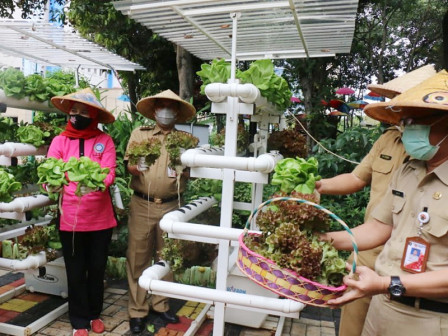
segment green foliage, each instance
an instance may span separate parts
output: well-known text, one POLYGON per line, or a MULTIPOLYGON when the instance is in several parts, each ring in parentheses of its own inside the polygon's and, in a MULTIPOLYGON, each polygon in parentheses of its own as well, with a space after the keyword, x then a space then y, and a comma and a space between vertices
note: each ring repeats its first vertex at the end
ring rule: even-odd
MULTIPOLYGON (((346 273, 344 260, 340 258, 336 249, 328 242, 321 242, 315 232, 327 230, 330 222, 328 215, 315 207, 307 204, 301 204, 294 201, 278 201, 270 203, 264 210, 258 212, 257 224, 261 231, 261 235, 247 235, 244 239, 246 246, 253 251, 275 262, 279 267, 289 269, 308 279, 327 285, 337 286, 341 285, 343 277, 346 273)), ((289 196, 297 198, 306 199, 315 202, 315 196, 293 192, 289 196)), ((274 196, 285 196, 285 194, 279 194, 274 196)))
MULTIPOLYGON (((353 228, 365 222, 364 221, 365 210, 370 198, 370 187, 367 187, 362 190, 354 194, 337 196, 339 195, 326 195, 321 198, 321 205, 337 215, 351 228, 353 228)), ((337 222, 332 222, 331 225, 330 231, 336 231, 345 229, 337 222)))
MULTIPOLYGON (((20 70, 11 67, 0 72, 0 89, 4 90, 6 95, 17 99, 21 99, 27 96, 30 101, 44 102, 47 101, 50 105, 50 99, 54 96, 62 96, 76 91, 75 85, 76 83, 74 75, 75 74, 61 71, 49 72, 45 78, 38 74, 32 74, 25 77, 20 70)), ((79 88, 85 88, 89 86, 87 79, 81 79, 79 82, 79 88)))
POLYGON ((205 88, 207 84, 214 83, 226 83, 229 78, 230 78, 231 74, 231 64, 223 59, 213 59, 210 64, 204 62, 201 66, 201 70, 196 73, 201 78, 202 82, 200 89, 201 94, 205 95, 205 88))
POLYGON ((161 152, 161 148, 162 144, 160 140, 156 138, 150 138, 150 139, 139 142, 132 141, 129 145, 128 149, 129 165, 137 165, 141 157, 144 157, 147 165, 150 166, 159 158, 161 152))
POLYGON ((40 128, 35 126, 36 125, 28 125, 20 127, 19 127, 17 131, 17 136, 20 142, 30 144, 36 147, 39 147, 43 145, 48 142, 48 141, 44 139, 49 139, 50 135, 50 132, 43 132, 40 128))
POLYGON ((292 129, 284 129, 286 130, 272 132, 269 136, 267 145, 268 147, 268 151, 277 150, 285 158, 293 158, 298 157, 303 158, 307 156, 307 152, 306 137, 297 131, 292 129))
POLYGON ((164 145, 168 153, 170 161, 170 167, 175 167, 181 165, 180 157, 181 153, 181 150, 185 150, 189 149, 194 148, 198 145, 199 139, 191 134, 186 132, 180 131, 171 131, 167 136, 164 145))
MULTIPOLYGON (((361 127, 358 127, 349 129, 334 139, 321 140, 321 144, 330 151, 346 159, 356 162, 360 162, 369 151, 374 143, 381 133, 381 128, 370 129, 361 127)), ((315 145, 312 150, 313 151, 313 155, 319 162, 319 173, 322 177, 327 178, 335 176, 339 174, 351 172, 353 170, 356 163, 352 163, 335 156, 328 152, 318 145, 315 145)))
POLYGON ((11 142, 15 142, 17 139, 17 135, 16 135, 18 127, 18 125, 17 124, 13 122, 12 118, 8 117, 0 117, 0 143, 11 142))
POLYGON ((39 178, 37 182, 40 186, 41 191, 48 194, 49 198, 56 201, 59 196, 59 192, 55 192, 52 190, 58 190, 64 185, 68 184, 65 174, 66 168, 65 163, 62 159, 58 159, 49 157, 40 164, 37 169, 37 174, 39 178), (44 184, 48 187, 48 191, 41 186, 44 184))
MULTIPOLYGON (((285 79, 275 74, 274 70, 274 66, 271 60, 268 59, 258 60, 251 63, 248 70, 244 71, 237 71, 236 76, 243 83, 253 83, 260 91, 261 95, 267 99, 271 103, 275 105, 280 109, 286 109, 290 104, 290 99, 292 94, 285 79)), ((219 60, 215 59, 209 64, 203 64, 197 74, 200 76, 203 83, 201 87, 201 93, 205 94, 205 86, 210 83, 227 83, 227 81, 230 77, 230 64, 221 59, 219 60)))
POLYGON ((36 183, 39 179, 37 174, 37 170, 39 163, 34 157, 22 157, 22 164, 14 166, 9 166, 8 169, 11 174, 13 174, 16 180, 21 182, 23 186, 24 185, 32 185, 36 183))
MULTIPOLYGON (((237 153, 242 153, 246 152, 247 149, 249 144, 249 134, 242 123, 238 125, 237 134, 237 153)), ((210 135, 210 141, 209 141, 212 146, 221 147, 223 147, 225 143, 225 135, 226 131, 225 127, 218 133, 214 133, 210 135)))
POLYGON ((109 168, 102 168, 98 162, 92 161, 89 157, 84 156, 79 159, 72 157, 65 163, 65 171, 67 172, 69 181, 78 182, 77 187, 75 193, 77 196, 81 196, 81 186, 85 186, 94 190, 99 189, 97 190, 103 191, 107 188, 104 183, 104 180, 109 172, 109 168))
POLYGON ((271 60, 267 59, 263 59, 252 62, 248 70, 238 73, 238 78, 240 78, 243 83, 253 83, 260 91, 261 95, 267 99, 268 101, 277 106, 281 110, 286 108, 290 105, 290 101, 292 94, 285 79, 275 74, 274 70, 274 66, 271 60))
POLYGON ((9 202, 13 199, 12 194, 12 193, 21 189, 22 188, 22 184, 15 179, 14 175, 10 174, 8 171, 3 168, 0 168, 0 202, 9 202))
POLYGON ((24 74, 20 70, 13 68, 8 68, 0 73, 0 88, 4 91, 6 96, 10 96, 17 99, 21 99, 26 96, 25 91, 26 84, 26 80, 24 74))
POLYGON ((282 192, 289 193, 293 190, 305 194, 310 194, 314 192, 315 186, 315 182, 320 179, 318 172, 318 161, 312 157, 307 160, 300 158, 292 159, 294 158, 288 158, 278 161, 275 167, 271 182, 272 185, 279 185, 282 192))

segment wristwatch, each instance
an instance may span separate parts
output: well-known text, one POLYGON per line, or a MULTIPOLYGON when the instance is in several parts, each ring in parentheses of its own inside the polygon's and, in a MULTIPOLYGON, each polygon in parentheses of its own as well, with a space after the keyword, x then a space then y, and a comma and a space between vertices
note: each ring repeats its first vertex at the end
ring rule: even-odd
POLYGON ((400 297, 405 294, 406 290, 399 277, 397 276, 391 276, 391 281, 389 285, 388 290, 391 296, 396 298, 399 297, 400 297))

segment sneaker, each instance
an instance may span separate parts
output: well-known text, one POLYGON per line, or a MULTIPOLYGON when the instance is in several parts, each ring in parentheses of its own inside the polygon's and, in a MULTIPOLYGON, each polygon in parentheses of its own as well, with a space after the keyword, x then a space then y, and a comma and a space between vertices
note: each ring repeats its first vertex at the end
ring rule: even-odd
POLYGON ((103 333, 105 329, 105 327, 103 321, 100 319, 95 319, 90 322, 92 331, 96 333, 103 333))
POLYGON ((88 330, 86 329, 73 329, 73 336, 88 336, 88 330))

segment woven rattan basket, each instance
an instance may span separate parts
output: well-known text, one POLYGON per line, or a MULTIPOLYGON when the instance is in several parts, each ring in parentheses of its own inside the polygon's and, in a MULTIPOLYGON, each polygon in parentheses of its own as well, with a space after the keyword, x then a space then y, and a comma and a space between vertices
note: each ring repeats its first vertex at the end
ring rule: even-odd
POLYGON ((326 286, 303 277, 291 270, 279 267, 275 262, 252 251, 244 244, 244 237, 247 235, 258 235, 256 234, 247 232, 252 219, 261 208, 270 203, 277 201, 292 201, 309 204, 325 212, 332 218, 337 221, 347 230, 351 237, 354 250, 354 259, 351 274, 355 273, 356 267, 358 249, 352 233, 346 224, 338 217, 328 210, 319 205, 309 201, 302 199, 286 197, 277 197, 269 200, 261 204, 249 217, 246 223, 246 230, 240 235, 239 240, 240 245, 238 255, 237 264, 240 270, 252 280, 258 284, 284 297, 310 305, 319 306, 326 306, 327 301, 341 296, 346 289, 345 285, 337 287, 326 286))

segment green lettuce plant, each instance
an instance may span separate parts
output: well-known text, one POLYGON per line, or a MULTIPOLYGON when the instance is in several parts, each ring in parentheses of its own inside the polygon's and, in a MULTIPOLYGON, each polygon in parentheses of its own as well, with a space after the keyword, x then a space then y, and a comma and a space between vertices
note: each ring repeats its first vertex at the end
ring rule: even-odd
POLYGON ((157 138, 150 138, 150 139, 139 142, 134 141, 129 144, 128 152, 129 162, 132 165, 137 165, 140 158, 144 157, 147 165, 150 166, 159 158, 161 152, 161 148, 162 144, 157 138))
POLYGON ((103 191, 107 188, 104 183, 104 180, 109 172, 109 168, 102 168, 99 163, 91 160, 90 158, 84 156, 78 159, 72 156, 66 163, 65 166, 69 181, 78 182, 77 187, 75 193, 78 197, 82 195, 80 190, 81 186, 85 186, 91 189, 95 190, 97 189, 103 191))
POLYGON ((12 193, 21 189, 22 188, 22 184, 20 182, 16 181, 14 176, 4 169, 0 167, 0 202, 10 202, 13 198, 12 193))

